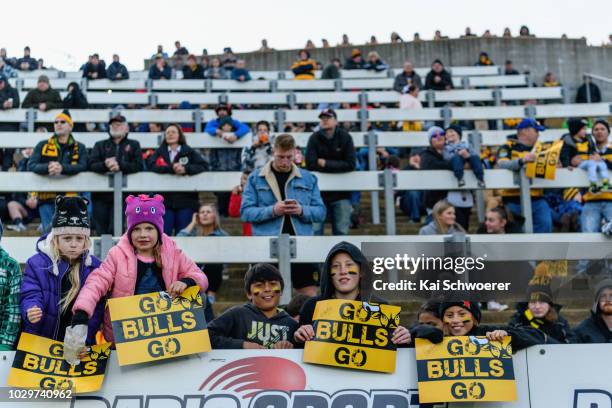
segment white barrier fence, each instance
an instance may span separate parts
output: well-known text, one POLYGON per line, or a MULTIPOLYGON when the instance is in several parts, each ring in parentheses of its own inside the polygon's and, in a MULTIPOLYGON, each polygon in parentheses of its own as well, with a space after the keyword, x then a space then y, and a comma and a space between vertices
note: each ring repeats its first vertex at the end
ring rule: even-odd
MULTIPOLYGON (((348 408, 419 408, 416 365, 414 349, 400 349, 397 353, 396 372, 387 374, 321 366, 302 363, 302 350, 220 350, 163 362, 119 368, 114 351, 111 355, 102 390, 78 396, 72 401, 22 401, 41 408, 107 408, 111 407, 132 408, 307 408, 348 408)), ((449 403, 447 407, 480 408, 543 408, 560 407, 583 408, 609 408, 612 404, 612 386, 609 370, 612 365, 612 355, 609 345, 577 345, 560 345, 534 346, 513 355, 514 375, 516 380, 517 400, 513 402, 495 403, 449 403)), ((5 384, 15 352, 0 352, 0 384, 5 384)), ((19 401, 8 399, 9 389, 3 387, 0 408, 17 407, 19 401)))

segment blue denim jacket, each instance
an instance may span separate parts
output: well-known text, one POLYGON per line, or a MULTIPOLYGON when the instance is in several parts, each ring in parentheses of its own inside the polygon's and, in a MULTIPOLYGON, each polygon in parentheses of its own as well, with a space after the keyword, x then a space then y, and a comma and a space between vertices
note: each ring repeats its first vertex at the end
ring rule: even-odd
MULTIPOLYGON (((272 211, 276 202, 281 200, 280 191, 271 167, 271 161, 262 168, 254 171, 249 177, 243 193, 240 212, 242 221, 252 223, 253 235, 258 236, 278 236, 282 230, 284 216, 274 216, 272 211)), ((302 216, 290 216, 296 235, 313 235, 312 223, 325 221, 326 209, 319 190, 316 176, 305 170, 294 165, 286 185, 286 198, 298 200, 303 210, 302 216)))

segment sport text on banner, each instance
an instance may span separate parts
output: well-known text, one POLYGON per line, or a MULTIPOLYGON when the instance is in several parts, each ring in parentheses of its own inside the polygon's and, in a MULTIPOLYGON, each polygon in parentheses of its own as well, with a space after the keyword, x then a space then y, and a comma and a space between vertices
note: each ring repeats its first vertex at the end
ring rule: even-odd
POLYGON ((455 337, 445 337, 442 343, 434 344, 424 339, 416 339, 416 353, 418 380, 419 398, 420 402, 456 402, 479 401, 483 402, 502 401, 515 401, 517 397, 512 355, 509 336, 505 337, 503 342, 491 341, 484 337, 468 336, 457 336, 455 337))
POLYGON ((71 389, 76 393, 86 393, 99 390, 102 386, 110 352, 111 342, 92 346, 78 366, 72 366, 63 359, 63 343, 28 333, 22 333, 7 381, 8 386, 23 388, 52 389, 71 389))
POLYGON ((120 366, 172 358, 212 350, 205 320, 202 299, 197 285, 188 288, 180 295, 173 299, 163 292, 111 299, 108 302, 117 352, 120 366))
POLYGON ((541 178, 551 180, 555 180, 555 174, 560 155, 561 149, 563 145, 564 141, 555 141, 549 149, 542 151, 536 152, 536 160, 527 164, 525 173, 528 178, 541 178))
POLYGON ((385 372, 391 373, 395 371, 396 359, 396 347, 391 341, 394 330, 399 326, 400 307, 373 303, 333 299, 317 302, 313 316, 315 336, 314 340, 306 342, 304 352, 304 362, 365 370, 385 372))

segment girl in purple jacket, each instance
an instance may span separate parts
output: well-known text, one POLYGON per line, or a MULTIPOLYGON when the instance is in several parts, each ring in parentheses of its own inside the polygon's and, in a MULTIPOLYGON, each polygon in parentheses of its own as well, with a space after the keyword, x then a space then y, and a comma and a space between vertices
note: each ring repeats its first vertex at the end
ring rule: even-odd
MULTIPOLYGON (((21 288, 21 313, 24 324, 24 331, 30 333, 58 341, 63 341, 66 327, 70 326, 72 315, 71 309, 78 294, 90 273, 100 265, 100 261, 89 253, 90 241, 90 223, 87 211, 87 200, 80 197, 71 197, 57 196, 55 212, 52 222, 52 229, 50 233, 41 237, 36 244, 37 253, 27 260, 21 288)), ((89 322, 88 328, 87 345, 95 344, 95 336, 101 324, 105 301, 101 300, 97 305, 95 312, 89 322)))

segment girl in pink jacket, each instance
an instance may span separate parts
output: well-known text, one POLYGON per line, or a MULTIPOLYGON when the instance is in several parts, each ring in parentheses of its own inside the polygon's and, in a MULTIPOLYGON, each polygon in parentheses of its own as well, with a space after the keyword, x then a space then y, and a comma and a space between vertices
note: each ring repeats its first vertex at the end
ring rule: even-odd
MULTIPOLYGON (((207 278, 194 262, 183 253, 172 239, 163 233, 163 229, 165 208, 163 204, 163 198, 160 194, 152 197, 146 195, 130 196, 126 198, 126 211, 128 230, 120 239, 117 245, 110 250, 104 262, 96 270, 91 273, 76 300, 72 310, 74 314, 71 326, 86 324, 92 314, 98 301, 110 292, 110 298, 114 298, 161 291, 166 291, 173 297, 179 295, 189 286, 198 285, 204 292, 208 286, 207 278)), ((104 336, 107 341, 114 341, 109 313, 107 308, 104 318, 104 336)))

